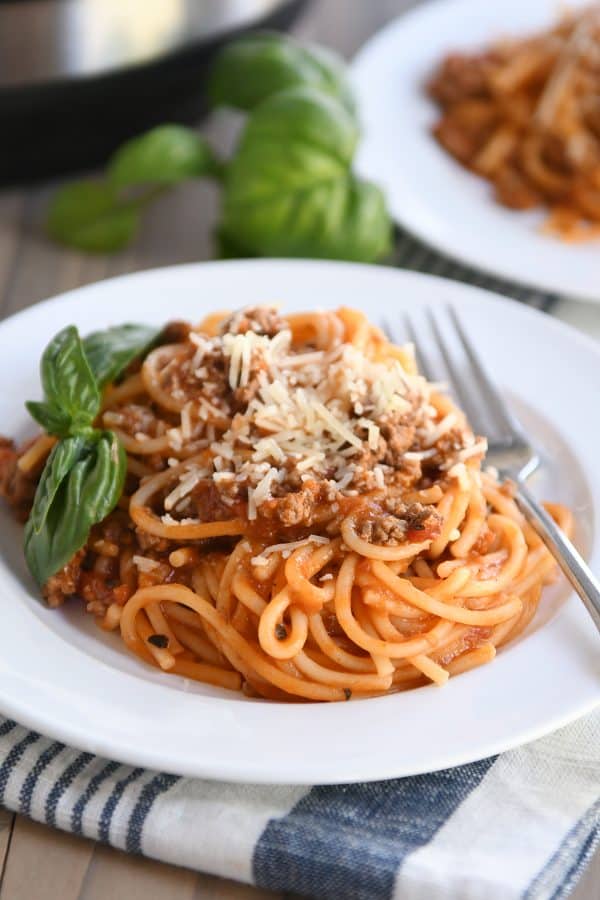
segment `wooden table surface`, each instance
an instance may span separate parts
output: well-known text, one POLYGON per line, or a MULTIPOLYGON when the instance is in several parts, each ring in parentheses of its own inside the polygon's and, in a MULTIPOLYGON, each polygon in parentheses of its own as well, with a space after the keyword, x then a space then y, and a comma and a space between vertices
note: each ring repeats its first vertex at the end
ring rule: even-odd
MULTIPOLYGON (((211 258, 211 229, 215 221, 217 200, 214 188, 207 184, 187 185, 160 200, 146 219, 142 233, 132 248, 113 257, 92 257, 55 246, 45 239, 39 227, 53 184, 0 192, 0 317, 7 316, 46 297, 106 277, 145 268, 211 258)), ((279 895, 137 857, 128 856, 109 847, 51 829, 0 809, 0 900, 182 900, 258 900, 279 895)), ((316 0, 295 28, 297 34, 335 47, 349 58, 363 41, 384 23, 414 3, 407 0, 316 0)), ((591 900, 600 896, 600 853, 572 895, 575 900, 591 900)), ((231 122, 221 114, 203 124, 203 131, 219 146, 226 147, 231 135, 231 122)), ((600 336, 600 312, 586 311, 585 327, 600 336)), ((561 317, 581 321, 581 315, 571 303, 561 305, 561 317)))

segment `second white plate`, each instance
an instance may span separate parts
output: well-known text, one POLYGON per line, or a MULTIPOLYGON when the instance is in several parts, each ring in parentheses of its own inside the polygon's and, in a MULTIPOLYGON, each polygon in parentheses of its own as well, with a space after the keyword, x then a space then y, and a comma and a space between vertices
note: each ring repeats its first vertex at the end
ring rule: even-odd
MULTIPOLYGON (((504 0, 500 4, 478 0, 433 0, 392 22, 369 41, 354 60, 352 70, 364 132, 357 162, 360 173, 378 182, 386 191, 390 209, 396 222, 448 256, 491 274, 547 291, 600 303, 600 240, 573 246, 539 232, 544 212, 521 213, 503 208, 494 201, 489 183, 464 169, 438 145, 430 134, 439 112, 426 95, 424 86, 432 71, 448 52, 481 49, 499 37, 524 35, 551 25, 561 11, 557 0, 504 0)), ((569 7, 583 5, 583 0, 574 0, 569 7)))

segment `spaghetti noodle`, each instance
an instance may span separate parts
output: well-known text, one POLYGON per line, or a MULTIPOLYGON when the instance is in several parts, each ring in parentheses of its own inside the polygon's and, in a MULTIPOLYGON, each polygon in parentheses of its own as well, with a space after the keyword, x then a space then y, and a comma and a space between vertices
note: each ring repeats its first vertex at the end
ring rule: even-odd
POLYGON ((600 236, 600 4, 568 15, 549 31, 521 39, 500 41, 478 54, 450 54, 442 63, 429 83, 429 92, 443 112, 433 131, 441 146, 463 164, 492 182, 498 202, 515 210, 547 206, 551 213, 543 229, 568 241, 581 241, 600 236))
MULTIPOLYGON (((482 468, 486 447, 448 397, 417 373, 411 347, 396 347, 360 313, 347 309, 282 317, 273 309, 261 307, 211 316, 198 326, 171 325, 169 341, 151 350, 139 368, 105 390, 99 425, 115 430, 127 453, 128 478, 118 507, 92 531, 86 544, 43 588, 52 607, 71 596, 81 598, 103 629, 119 632, 132 654, 165 672, 270 699, 335 701, 383 694, 432 682, 442 686, 451 675, 492 660, 498 647, 520 634, 534 615, 543 585, 555 576, 555 563, 513 503, 510 487, 482 468)), ((18 453, 5 444, 0 472, 3 491, 17 507, 26 507, 52 441, 45 435, 18 453)), ((572 527, 569 512, 556 504, 547 507, 566 531, 572 527)))

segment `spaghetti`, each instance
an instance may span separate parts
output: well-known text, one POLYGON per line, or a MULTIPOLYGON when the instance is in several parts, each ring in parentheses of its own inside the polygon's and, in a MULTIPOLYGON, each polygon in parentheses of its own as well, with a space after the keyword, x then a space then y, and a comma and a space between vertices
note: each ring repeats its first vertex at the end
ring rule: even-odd
MULTIPOLYGON (((169 328, 169 341, 154 348, 134 372, 105 390, 99 425, 115 430, 127 453, 128 477, 118 508, 92 530, 86 545, 43 588, 50 606, 78 596, 103 629, 119 632, 128 649, 146 663, 173 674, 271 699, 333 701, 384 694, 432 682, 442 686, 450 676, 494 659, 498 647, 520 634, 534 615, 543 585, 555 575, 554 561, 516 508, 510 487, 482 468, 486 447, 448 397, 417 373, 411 347, 396 347, 360 313, 348 309, 280 317, 274 309, 260 307, 211 316, 194 329, 181 323, 169 328)), ((5 443, 0 470, 2 489, 17 508, 26 508, 52 442, 45 434, 19 453, 5 443)), ((567 533, 572 525, 569 512, 552 503, 547 507, 567 533)))
POLYGON ((462 164, 491 181, 498 203, 519 210, 545 206, 551 211, 543 230, 570 242, 597 238, 600 233, 600 5, 595 5, 564 17, 554 29, 522 39, 504 40, 477 54, 451 54, 442 63, 429 83, 429 92, 443 112, 433 131, 440 144, 462 164))

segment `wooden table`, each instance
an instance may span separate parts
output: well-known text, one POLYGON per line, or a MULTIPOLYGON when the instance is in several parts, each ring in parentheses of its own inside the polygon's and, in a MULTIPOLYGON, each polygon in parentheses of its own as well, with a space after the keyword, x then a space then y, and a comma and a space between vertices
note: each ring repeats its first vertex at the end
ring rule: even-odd
MULTIPOLYGON (((177 190, 160 201, 146 219, 142 233, 132 248, 113 257, 91 257, 55 246, 45 239, 39 226, 53 185, 46 185, 26 190, 17 189, 0 192, 0 316, 6 316, 47 297, 102 278, 145 268, 211 258, 211 230, 216 218, 217 198, 213 186, 200 183, 177 190)), ((141 858, 132 857, 101 844, 68 835, 0 810, 0 900, 187 900, 258 900, 278 895, 141 858)), ((333 46, 349 57, 371 33, 402 10, 414 4, 408 0, 317 0, 295 29, 299 35, 333 46)), ((600 853, 574 892, 573 900, 590 900, 600 892, 600 853)), ((558 311, 562 318, 575 320, 600 337, 600 314, 594 310, 582 313, 574 304, 562 304, 558 311)), ((217 146, 226 147, 231 137, 231 122, 218 114, 202 127, 217 146)))

